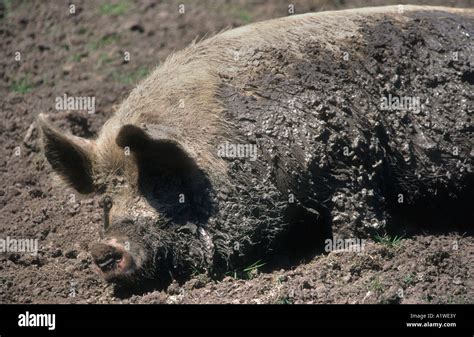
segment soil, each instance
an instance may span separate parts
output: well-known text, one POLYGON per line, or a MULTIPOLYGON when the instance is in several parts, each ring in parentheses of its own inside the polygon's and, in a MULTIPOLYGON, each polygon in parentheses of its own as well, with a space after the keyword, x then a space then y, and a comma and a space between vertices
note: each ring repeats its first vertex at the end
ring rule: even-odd
MULTIPOLYGON (((174 51, 183 48, 196 38, 201 38, 230 27, 287 15, 288 2, 221 1, 175 2, 121 0, 113 2, 75 1, 75 14, 71 14, 69 5, 56 2, 15 2, 4 0, 0 2, 0 93, 1 97, 0 146, 0 238, 38 238, 39 250, 36 256, 26 253, 0 253, 0 303, 355 303, 474 303, 474 287, 470 268, 474 246, 472 232, 446 231, 441 233, 421 232, 411 236, 368 240, 363 252, 334 252, 313 257, 295 265, 282 265, 282 270, 270 269, 267 265, 231 272, 222 280, 210 280, 206 275, 196 275, 184 284, 172 283, 167 289, 159 290, 151 284, 133 290, 117 288, 104 282, 95 274, 87 248, 90 243, 98 240, 102 219, 98 197, 79 195, 59 182, 41 155, 34 120, 39 113, 48 113, 57 127, 82 137, 93 137, 139 80, 174 51), (97 97, 95 114, 73 111, 57 112, 54 98, 65 95, 97 97), (179 12, 179 4, 184 4, 185 14, 179 12), (123 61, 126 51, 130 56, 130 61, 123 61)), ((307 12, 396 3, 401 1, 355 1, 349 4, 322 0, 297 2, 294 14, 307 12)), ((422 4, 469 7, 470 1, 435 1, 416 2, 422 4)))

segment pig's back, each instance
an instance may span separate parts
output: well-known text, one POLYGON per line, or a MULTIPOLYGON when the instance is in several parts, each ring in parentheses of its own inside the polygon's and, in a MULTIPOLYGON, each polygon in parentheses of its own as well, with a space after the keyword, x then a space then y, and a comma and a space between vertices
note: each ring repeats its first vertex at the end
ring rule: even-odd
MULTIPOLYGON (((209 153, 209 157, 201 158, 203 166, 216 166, 218 145, 225 139, 259 144, 262 149, 278 148, 280 155, 291 154, 288 161, 297 161, 299 168, 314 164, 313 154, 336 150, 326 143, 336 144, 339 136, 345 138, 339 146, 359 137, 367 137, 364 131, 380 124, 387 128, 396 127, 388 132, 411 134, 418 139, 415 150, 430 146, 430 136, 436 138, 436 131, 426 127, 429 116, 409 114, 410 129, 405 125, 398 126, 407 116, 397 113, 389 113, 380 109, 380 98, 390 92, 430 101, 426 108, 440 117, 437 123, 455 131, 451 138, 463 140, 462 124, 468 121, 466 105, 447 109, 442 103, 450 98, 454 89, 459 93, 458 103, 467 99, 472 77, 469 64, 473 48, 473 10, 453 9, 440 7, 391 6, 299 15, 262 22, 227 31, 195 44, 171 56, 134 90, 121 107, 111 124, 140 123, 156 124, 176 131, 176 138, 192 153, 209 153), (455 51, 459 51, 457 61, 449 61, 455 51)), ((395 145, 403 146, 403 139, 394 139, 395 145)))

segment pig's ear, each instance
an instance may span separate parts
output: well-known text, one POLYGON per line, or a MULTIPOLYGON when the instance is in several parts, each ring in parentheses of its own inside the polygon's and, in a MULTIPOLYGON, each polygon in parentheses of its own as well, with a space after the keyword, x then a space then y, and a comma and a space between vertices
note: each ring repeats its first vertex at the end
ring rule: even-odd
POLYGON ((93 191, 92 166, 93 141, 71 135, 66 135, 57 130, 46 121, 45 115, 41 114, 38 117, 38 124, 41 130, 43 145, 46 158, 56 172, 69 184, 80 193, 85 194, 93 191))
POLYGON ((174 170, 181 170, 194 167, 194 162, 189 156, 179 143, 168 138, 164 135, 153 137, 140 128, 134 125, 124 125, 119 132, 116 141, 117 145, 123 148, 129 147, 131 152, 135 154, 141 165, 148 168, 151 164, 158 165, 162 168, 174 170))

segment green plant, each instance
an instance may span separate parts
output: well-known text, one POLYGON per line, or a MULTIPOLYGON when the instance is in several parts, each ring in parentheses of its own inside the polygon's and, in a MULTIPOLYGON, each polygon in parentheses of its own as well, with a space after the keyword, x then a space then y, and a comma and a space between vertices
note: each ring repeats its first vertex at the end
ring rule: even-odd
POLYGON ((98 63, 100 67, 101 65, 110 63, 113 60, 105 53, 101 53, 99 57, 99 60, 98 63))
POLYGON ((371 283, 369 286, 369 290, 370 290, 377 294, 381 294, 383 292, 384 288, 383 284, 380 281, 378 277, 376 277, 371 283))
POLYGON ((106 3, 102 4, 99 8, 99 10, 102 15, 106 15, 117 16, 125 14, 128 11, 129 7, 129 2, 127 1, 121 1, 117 3, 106 3))
POLYGON ((113 79, 118 82, 127 85, 131 85, 135 84, 140 80, 145 77, 149 74, 150 70, 148 67, 142 66, 138 68, 137 69, 127 73, 123 73, 115 72, 112 75, 113 79))
POLYGON ((80 53, 76 53, 72 55, 68 58, 72 61, 76 62, 80 62, 82 58, 81 54, 80 53))
POLYGON ((226 275, 231 276, 236 279, 242 279, 249 280, 255 277, 258 272, 259 268, 260 268, 266 264, 260 261, 262 260, 258 260, 244 269, 236 269, 232 271, 227 272, 226 275))
POLYGON ((28 4, 28 0, 0 0, 0 19, 2 19, 6 18, 15 11, 15 10, 28 4), (1 9, 3 8, 3 14, 1 10, 1 9))
POLYGON ((447 304, 469 304, 469 302, 465 297, 461 296, 449 295, 447 299, 447 304))
POLYGON ((402 236, 398 236, 396 235, 392 237, 388 235, 381 236, 378 234, 376 234, 375 237, 375 241, 381 244, 387 245, 387 246, 391 247, 395 247, 399 246, 403 237, 403 234, 402 236))
POLYGON ((194 266, 191 266, 192 270, 193 270, 191 275, 194 277, 200 275, 204 273, 204 271, 199 269, 194 266))
POLYGON ((431 303, 433 301, 433 297, 429 294, 425 295, 421 298, 426 302, 431 303))
POLYGON ((120 39, 119 35, 115 33, 111 34, 109 34, 89 43, 88 44, 88 48, 93 50, 97 50, 102 48, 113 43, 117 43, 120 39))
MULTIPOLYGON (((0 18, 8 17, 8 16, 12 9, 12 0, 1 0, 0 3, 0 8, 4 7, 3 8, 3 12, 4 10, 3 16, 0 15, 0 18)), ((1 15, 1 11, 0 13, 1 15)))
POLYGON ((266 264, 264 263, 262 263, 261 260, 259 260, 242 270, 244 271, 242 272, 246 273, 247 277, 247 279, 251 279, 257 273, 258 273, 259 268, 260 268, 266 264))
POLYGON ((251 15, 248 11, 244 9, 241 9, 237 11, 237 18, 244 23, 248 23, 252 22, 253 19, 251 15))
POLYGON ((277 300, 276 304, 294 304, 293 298, 292 300, 288 295, 286 295, 281 297, 277 300))
POLYGON ((414 274, 416 273, 411 273, 411 274, 405 277, 403 281, 404 284, 407 285, 411 285, 413 282, 416 275, 414 274))
POLYGON ((24 76, 17 81, 13 82, 10 88, 11 88, 12 91, 17 92, 23 94, 30 92, 32 88, 31 84, 29 82, 28 76, 24 76))

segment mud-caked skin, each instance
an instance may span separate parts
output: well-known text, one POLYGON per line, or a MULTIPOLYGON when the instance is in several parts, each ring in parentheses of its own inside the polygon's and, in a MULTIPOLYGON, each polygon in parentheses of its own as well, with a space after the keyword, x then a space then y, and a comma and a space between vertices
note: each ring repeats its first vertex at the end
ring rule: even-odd
MULTIPOLYGON (((105 280, 117 281, 186 276, 199 270, 219 274, 243 264, 267 257, 277 251, 317 247, 331 235, 346 237, 365 236, 387 230, 399 213, 432 200, 452 200, 461 205, 472 199, 473 181, 471 165, 473 156, 472 119, 474 28, 473 11, 433 7, 395 6, 293 16, 250 25, 228 31, 194 44, 170 57, 131 93, 93 141, 61 133, 46 122, 45 116, 40 116, 46 158, 65 181, 82 193, 100 192, 104 199, 104 229, 102 242, 91 244, 91 254, 105 280), (390 97, 409 97, 420 104, 391 108, 384 105, 390 97), (232 146, 256 151, 232 153, 232 146)), ((472 214, 448 214, 447 223, 458 218, 472 226, 472 214)))

